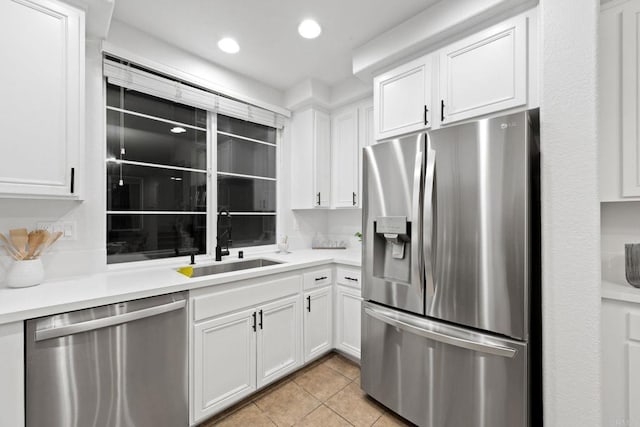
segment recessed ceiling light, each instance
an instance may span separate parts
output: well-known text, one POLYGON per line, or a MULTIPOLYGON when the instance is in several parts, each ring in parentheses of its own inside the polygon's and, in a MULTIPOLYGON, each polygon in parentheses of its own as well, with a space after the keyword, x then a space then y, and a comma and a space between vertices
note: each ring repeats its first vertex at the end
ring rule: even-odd
POLYGON ((223 51, 227 53, 234 54, 238 52, 239 52, 240 48, 238 44, 235 40, 231 38, 226 37, 218 41, 218 47, 223 51))
POLYGON ((305 19, 299 24, 298 31, 301 36, 308 39, 313 39, 319 36, 322 30, 319 24, 315 20, 311 19, 305 19))
POLYGON ((177 126, 170 129, 170 132, 177 134, 185 133, 186 131, 186 129, 182 127, 177 126))

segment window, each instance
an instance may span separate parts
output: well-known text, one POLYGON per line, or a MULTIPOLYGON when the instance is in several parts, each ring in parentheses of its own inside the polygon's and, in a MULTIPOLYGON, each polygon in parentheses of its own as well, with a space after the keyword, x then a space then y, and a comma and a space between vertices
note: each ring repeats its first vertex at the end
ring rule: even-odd
POLYGON ((204 254, 207 250, 207 112, 202 110, 113 85, 107 84, 107 263, 114 263, 180 256, 185 256, 191 253, 204 254))
POLYGON ((229 247, 236 248, 275 244, 276 238, 276 201, 277 129, 275 128, 218 114, 217 119, 217 167, 218 211, 229 211, 231 219, 218 222, 218 236, 230 235, 229 247), (224 234, 228 227, 232 228, 230 233, 224 234))

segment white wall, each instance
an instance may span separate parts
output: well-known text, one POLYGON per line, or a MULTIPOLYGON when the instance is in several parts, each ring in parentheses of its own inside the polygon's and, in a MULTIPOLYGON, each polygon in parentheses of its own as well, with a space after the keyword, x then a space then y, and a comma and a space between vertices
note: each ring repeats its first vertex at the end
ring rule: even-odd
POLYGON ((263 83, 232 71, 182 50, 141 31, 116 20, 112 20, 109 35, 104 45, 106 51, 119 55, 153 69, 165 72, 212 90, 216 90, 250 103, 267 108, 275 107, 281 109, 284 105, 284 93, 263 83))
POLYGON ((598 0, 541 0, 540 22, 542 27, 541 114, 542 229, 543 317, 544 426, 596 426, 601 424, 600 333, 600 238, 597 169, 597 96, 596 89, 598 0))
POLYGON ((349 249, 361 249, 361 243, 354 233, 362 231, 362 209, 337 209, 328 212, 327 223, 327 229, 326 233, 331 240, 344 241, 347 243, 349 249))

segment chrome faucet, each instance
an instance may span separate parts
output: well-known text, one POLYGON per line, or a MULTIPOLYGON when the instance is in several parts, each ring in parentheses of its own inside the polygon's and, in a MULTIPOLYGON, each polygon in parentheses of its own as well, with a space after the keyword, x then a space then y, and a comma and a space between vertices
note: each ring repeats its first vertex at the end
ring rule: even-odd
POLYGON ((230 223, 231 221, 231 216, 229 210, 225 209, 219 210, 217 221, 217 229, 218 233, 217 240, 217 244, 215 250, 215 261, 221 261, 223 256, 229 255, 229 244, 232 242, 231 237, 231 232, 232 228, 230 223), (221 220, 226 222, 223 223, 224 231, 220 233, 221 227, 221 220))

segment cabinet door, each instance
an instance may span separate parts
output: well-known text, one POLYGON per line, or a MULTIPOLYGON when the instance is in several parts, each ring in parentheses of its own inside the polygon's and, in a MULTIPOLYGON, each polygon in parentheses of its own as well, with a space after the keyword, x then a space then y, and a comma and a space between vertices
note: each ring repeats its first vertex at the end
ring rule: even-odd
POLYGON ((425 56, 398 67, 374 78, 375 137, 378 140, 430 127, 432 106, 430 104, 431 97, 432 71, 432 56, 425 56))
POLYGON ((314 110, 313 132, 314 144, 314 181, 315 207, 329 207, 330 203, 331 179, 331 172, 330 120, 329 115, 320 111, 314 110))
POLYGON ((194 325, 193 382, 193 396, 192 405, 194 422, 202 419, 240 400, 256 390, 256 333, 253 328, 255 310, 252 309, 217 318, 194 325))
POLYGON ((363 148, 367 147, 376 143, 374 119, 374 109, 373 100, 371 99, 359 107, 358 115, 359 133, 358 162, 358 193, 356 199, 356 207, 362 207, 361 202, 363 179, 362 175, 363 167, 362 163, 363 159, 363 148))
POLYGON ((442 49, 439 56, 440 71, 439 76, 440 84, 441 104, 438 109, 443 124, 460 120, 526 104, 527 80, 527 52, 526 17, 518 17, 495 26, 450 45, 442 49))
POLYGON ((304 302, 305 306, 304 317, 304 359, 305 363, 315 358, 328 351, 332 348, 332 336, 333 332, 332 327, 332 287, 326 287, 321 289, 309 292, 304 295, 304 302))
POLYGON ((0 102, 0 126, 3 132, 3 143, 0 152, 0 194, 19 196, 63 197, 74 198, 77 190, 74 180, 78 173, 78 159, 79 139, 84 128, 83 118, 84 78, 84 13, 70 6, 54 0, 5 0, 0 3, 0 51, 3 55, 3 65, 0 69, 0 80, 4 82, 0 102))
POLYGON ((288 297, 258 308, 257 361, 257 380, 259 388, 289 373, 301 364, 302 344, 301 328, 300 295, 288 297))
POLYGON ((291 121, 291 141, 289 148, 291 175, 291 205, 292 209, 308 209, 313 208, 316 204, 316 199, 314 195, 315 187, 314 173, 315 169, 313 166, 315 159, 314 141, 312 137, 313 133, 314 111, 310 109, 309 110, 297 111, 293 113, 291 121))
POLYGON ((341 286, 337 286, 336 291, 336 348, 355 357, 360 358, 361 340, 361 304, 362 300, 359 291, 341 286))
POLYGON ((640 109, 637 104, 640 100, 640 86, 638 82, 638 76, 640 56, 640 2, 635 1, 626 3, 623 11, 622 34, 622 106, 623 110, 622 121, 622 197, 640 196, 640 138, 638 121, 640 117, 640 109))
POLYGON ((332 138, 332 170, 333 174, 332 181, 333 185, 332 189, 333 207, 356 207, 359 190, 359 159, 358 122, 358 110, 354 107, 333 116, 331 124, 332 138))
POLYGON ((631 342, 627 344, 627 359, 628 381, 628 388, 629 416, 628 421, 630 426, 635 426, 640 424, 640 408, 637 403, 640 398, 640 343, 636 342, 631 342))

